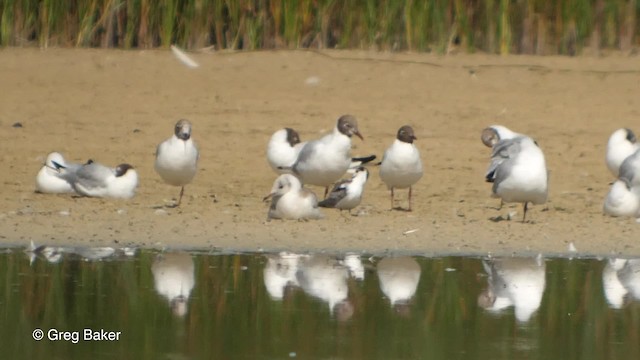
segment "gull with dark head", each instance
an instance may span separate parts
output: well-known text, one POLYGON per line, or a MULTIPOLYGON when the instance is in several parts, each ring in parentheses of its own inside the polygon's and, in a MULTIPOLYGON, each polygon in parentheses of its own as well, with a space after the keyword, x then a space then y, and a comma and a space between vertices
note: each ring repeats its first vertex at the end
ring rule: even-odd
POLYGON ((129 164, 124 163, 112 168, 90 160, 87 163, 81 166, 76 171, 54 162, 55 167, 60 170, 63 177, 72 184, 73 188, 78 194, 89 197, 120 198, 128 199, 134 197, 138 182, 138 175, 134 168, 129 164))
POLYGON ((524 208, 523 221, 525 221, 528 203, 541 204, 546 202, 548 194, 548 183, 547 172, 544 154, 535 141, 527 136, 522 135, 511 139, 501 140, 494 145, 490 165, 485 175, 486 181, 493 183, 492 192, 494 197, 499 197, 506 203, 514 202, 523 203, 524 208))
POLYGON ((355 171, 351 179, 344 179, 336 183, 326 199, 325 199, 317 204, 321 207, 330 208, 336 208, 342 210, 346 210, 350 211, 361 203, 364 187, 370 174, 367 169, 363 167, 359 167, 355 171))
POLYGON ((156 153, 155 166, 155 170, 165 182, 171 185, 181 187, 181 189, 178 200, 175 206, 179 206, 184 193, 184 187, 191 182, 196 174, 199 155, 198 149, 191 136, 192 126, 190 122, 185 119, 181 119, 176 123, 173 136, 158 145, 156 153))
POLYGON ((501 125, 492 125, 482 130, 481 139, 484 145, 488 147, 492 147, 496 144, 501 140, 512 139, 516 137, 522 136, 521 134, 514 132, 506 127, 501 125))
POLYGON ((627 128, 622 128, 613 132, 608 141, 606 155, 606 164, 608 168, 615 177, 618 177, 621 165, 625 159, 640 149, 640 142, 639 144, 633 131, 627 128))
POLYGON ((75 173, 81 165, 67 162, 61 154, 57 152, 53 152, 48 155, 46 161, 38 173, 36 179, 36 192, 43 193, 74 193, 75 191, 70 182, 66 180, 60 171, 53 162, 66 168, 71 173, 75 173))
POLYGON ((303 187, 298 178, 290 174, 282 174, 275 180, 270 194, 262 200, 266 200, 272 198, 267 220, 276 219, 297 219, 301 220, 310 219, 318 219, 324 217, 320 211, 319 212, 317 199, 315 194, 309 190, 303 187))
POLYGON ((398 188, 400 189, 409 188, 408 198, 409 204, 408 211, 412 210, 412 186, 423 177, 423 168, 419 152, 413 141, 417 139, 411 126, 404 125, 398 130, 396 139, 386 151, 380 164, 380 177, 387 186, 391 193, 391 207, 393 210, 394 200, 394 189, 398 188))
POLYGON ((301 149, 306 143, 301 143, 299 135, 293 128, 284 128, 275 132, 271 137, 267 147, 267 160, 274 171, 280 174, 289 173, 292 166, 295 162, 301 149))
POLYGON ((332 132, 319 139, 306 143, 302 148, 299 155, 292 167, 293 173, 300 178, 302 183, 325 187, 325 196, 326 198, 329 186, 341 178, 349 168, 351 163, 351 137, 355 135, 363 139, 359 131, 356 118, 351 115, 343 115, 338 119, 335 127, 332 132))

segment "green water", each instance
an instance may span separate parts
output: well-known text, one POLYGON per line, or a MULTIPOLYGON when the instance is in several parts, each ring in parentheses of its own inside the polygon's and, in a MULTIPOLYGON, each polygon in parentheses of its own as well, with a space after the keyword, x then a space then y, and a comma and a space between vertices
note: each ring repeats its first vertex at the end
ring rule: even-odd
POLYGON ((0 359, 86 359, 90 358, 155 359, 281 359, 286 358, 417 359, 640 359, 640 260, 536 258, 412 257, 385 258, 336 255, 220 254, 176 252, 139 251, 134 254, 106 249, 92 252, 81 249, 46 249, 32 259, 21 249, 5 249, 0 255, 0 359), (83 329, 112 331, 117 340, 87 341, 83 329), (35 329, 43 329, 44 339, 37 341, 31 337, 35 329), (68 332, 69 340, 54 340, 63 330, 68 332))

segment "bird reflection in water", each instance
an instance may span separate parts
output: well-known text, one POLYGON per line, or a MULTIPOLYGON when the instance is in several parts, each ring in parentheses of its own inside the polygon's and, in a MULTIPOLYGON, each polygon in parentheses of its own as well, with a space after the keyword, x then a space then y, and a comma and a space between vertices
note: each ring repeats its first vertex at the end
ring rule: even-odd
POLYGON ((389 300, 392 308, 400 315, 408 317, 410 314, 410 307, 411 301, 415 294, 421 275, 421 268, 415 259, 411 257, 393 257, 381 259, 377 264, 376 267, 381 290, 389 300))
POLYGON ((478 296, 478 305, 485 309, 497 312, 514 305, 516 318, 520 322, 527 322, 540 306, 545 287, 545 263, 540 255, 536 258, 495 258, 483 261, 484 268, 488 275, 488 288, 478 296))
POLYGON ((640 259, 617 259, 609 259, 603 270, 603 287, 606 300, 610 307, 616 309, 620 309, 632 301, 636 301, 640 300, 640 259))
POLYGON ((330 312, 340 321, 345 321, 350 319, 355 311, 353 305, 348 298, 348 286, 349 270, 337 260, 324 255, 316 255, 301 260, 296 273, 296 280, 304 292, 329 304, 330 312))
POLYGON ((187 314, 188 308, 188 300, 195 283, 194 272, 194 263, 192 257, 188 253, 182 252, 177 252, 173 253, 162 253, 157 256, 152 266, 152 271, 154 279, 154 286, 159 295, 163 296, 169 301, 172 311, 176 316, 183 317, 187 314))

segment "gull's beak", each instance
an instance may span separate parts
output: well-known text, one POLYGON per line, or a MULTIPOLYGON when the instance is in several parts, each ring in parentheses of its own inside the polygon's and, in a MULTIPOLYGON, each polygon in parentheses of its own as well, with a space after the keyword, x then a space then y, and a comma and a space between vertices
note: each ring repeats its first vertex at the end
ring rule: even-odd
POLYGON ((271 193, 269 194, 262 199, 263 202, 267 202, 274 194, 275 193, 271 193))
POLYGON ((362 140, 364 140, 362 135, 361 134, 358 130, 356 130, 352 133, 357 136, 362 140))

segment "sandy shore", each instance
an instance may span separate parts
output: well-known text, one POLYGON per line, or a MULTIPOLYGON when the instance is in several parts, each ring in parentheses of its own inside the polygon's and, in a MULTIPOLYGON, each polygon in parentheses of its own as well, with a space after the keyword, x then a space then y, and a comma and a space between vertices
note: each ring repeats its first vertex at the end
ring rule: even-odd
MULTIPOLYGON (((175 246, 252 250, 348 250, 372 252, 459 253, 566 252, 572 242, 580 253, 640 255, 640 225, 633 220, 604 217, 601 204, 613 179, 603 162, 606 142, 613 129, 629 127, 640 133, 638 98, 640 66, 636 57, 613 55, 603 58, 580 58, 466 55, 446 57, 416 54, 380 54, 352 51, 318 53, 298 51, 193 54, 201 68, 189 70, 166 51, 70 50, 6 49, 1 50, 0 142, 3 148, 0 197, 0 241, 7 244, 36 244, 175 246), (275 178, 265 159, 266 144, 272 132, 285 126, 296 128, 306 141, 332 129, 338 116, 348 113, 356 115, 365 140, 354 139, 353 155, 382 154, 402 124, 413 125, 425 166, 425 177, 414 187, 414 212, 389 211, 389 195, 374 166, 358 216, 347 216, 325 209, 326 219, 318 221, 265 221, 268 205, 261 201, 275 178), (520 204, 496 210, 499 200, 490 198, 490 186, 483 179, 490 152, 479 140, 481 129, 496 122, 534 137, 545 153, 550 174, 550 194, 548 204, 531 208, 528 223, 504 220, 509 212, 523 213, 520 204), (34 178, 48 152, 58 151, 74 162, 92 159, 112 166, 125 161, 135 166, 141 179, 138 194, 130 201, 96 199, 34 193, 34 178), (180 191, 163 183, 153 169, 155 146, 172 134, 173 125, 178 118, 189 118, 194 124, 193 136, 201 149, 200 169, 180 208, 165 208, 180 191)), ((398 205, 405 205, 406 191, 398 191, 398 205)))

